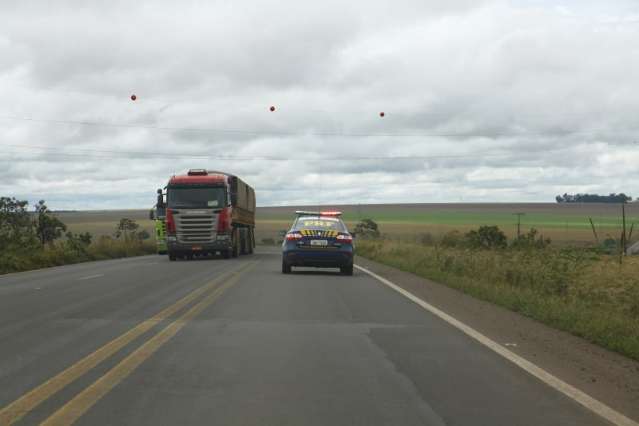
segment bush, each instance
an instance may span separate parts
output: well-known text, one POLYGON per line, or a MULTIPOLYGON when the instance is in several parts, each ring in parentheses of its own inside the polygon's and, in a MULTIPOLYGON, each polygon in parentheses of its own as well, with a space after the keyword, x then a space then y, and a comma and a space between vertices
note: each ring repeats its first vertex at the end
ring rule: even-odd
POLYGON ((551 240, 548 238, 543 238, 543 236, 537 236, 538 232, 535 228, 531 228, 527 234, 522 235, 517 238, 512 242, 511 247, 519 249, 543 249, 551 244, 551 240))
POLYGON ((482 226, 477 230, 472 230, 465 235, 465 239, 468 246, 472 248, 485 249, 501 249, 507 247, 507 236, 496 226, 482 226))
POLYGON ((380 233, 379 228, 377 223, 371 219, 363 219, 355 226, 354 231, 358 238, 365 239, 375 239, 380 238, 380 233))

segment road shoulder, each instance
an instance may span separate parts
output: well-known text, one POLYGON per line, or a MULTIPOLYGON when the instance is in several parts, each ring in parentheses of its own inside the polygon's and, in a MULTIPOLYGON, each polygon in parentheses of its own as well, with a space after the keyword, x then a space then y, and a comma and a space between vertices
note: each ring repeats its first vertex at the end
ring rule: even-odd
POLYGON ((417 276, 370 260, 359 257, 357 263, 392 282, 475 329, 486 336, 559 378, 631 418, 639 420, 639 363, 595 345, 580 338, 549 327, 519 314, 477 299, 441 284, 417 276))

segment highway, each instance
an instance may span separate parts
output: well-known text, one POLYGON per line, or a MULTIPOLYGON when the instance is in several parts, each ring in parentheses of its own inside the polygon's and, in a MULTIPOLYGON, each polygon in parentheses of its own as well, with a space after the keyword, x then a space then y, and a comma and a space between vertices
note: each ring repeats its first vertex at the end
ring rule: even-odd
POLYGON ((162 255, 66 266, 0 277, 0 424, 162 425, 604 425, 608 422, 359 269, 352 278, 327 271, 301 270, 289 275, 280 274, 280 255, 274 250, 260 249, 255 255, 229 260, 216 259, 170 262, 162 255))

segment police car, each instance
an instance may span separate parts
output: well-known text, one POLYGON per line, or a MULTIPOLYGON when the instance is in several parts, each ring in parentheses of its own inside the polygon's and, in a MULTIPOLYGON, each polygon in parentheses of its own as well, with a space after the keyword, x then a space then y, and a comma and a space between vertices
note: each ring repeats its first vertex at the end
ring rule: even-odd
POLYGON ((291 272, 293 266, 320 267, 335 267, 340 268, 341 273, 345 275, 352 275, 354 258, 353 235, 349 233, 341 218, 341 212, 333 211, 319 212, 297 211, 295 221, 290 230, 286 233, 282 246, 283 251, 282 266, 282 272, 286 274, 291 272))

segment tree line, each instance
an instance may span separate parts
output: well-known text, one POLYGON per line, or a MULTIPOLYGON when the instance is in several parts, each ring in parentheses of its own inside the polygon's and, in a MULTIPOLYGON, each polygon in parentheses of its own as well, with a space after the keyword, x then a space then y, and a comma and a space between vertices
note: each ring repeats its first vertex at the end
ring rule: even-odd
POLYGON ((151 237, 147 230, 140 230, 138 225, 134 220, 126 218, 120 219, 112 236, 101 236, 96 242, 90 232, 74 233, 47 207, 45 200, 38 201, 30 212, 28 201, 2 196, 0 200, 0 273, 12 272, 57 265, 100 259, 122 257, 153 252, 154 245, 142 243, 151 237))
POLYGON ((615 192, 608 195, 590 194, 585 193, 585 194, 578 193, 578 194, 566 194, 556 196, 556 202, 559 203, 624 203, 632 201, 633 198, 623 193, 616 194, 615 192))

